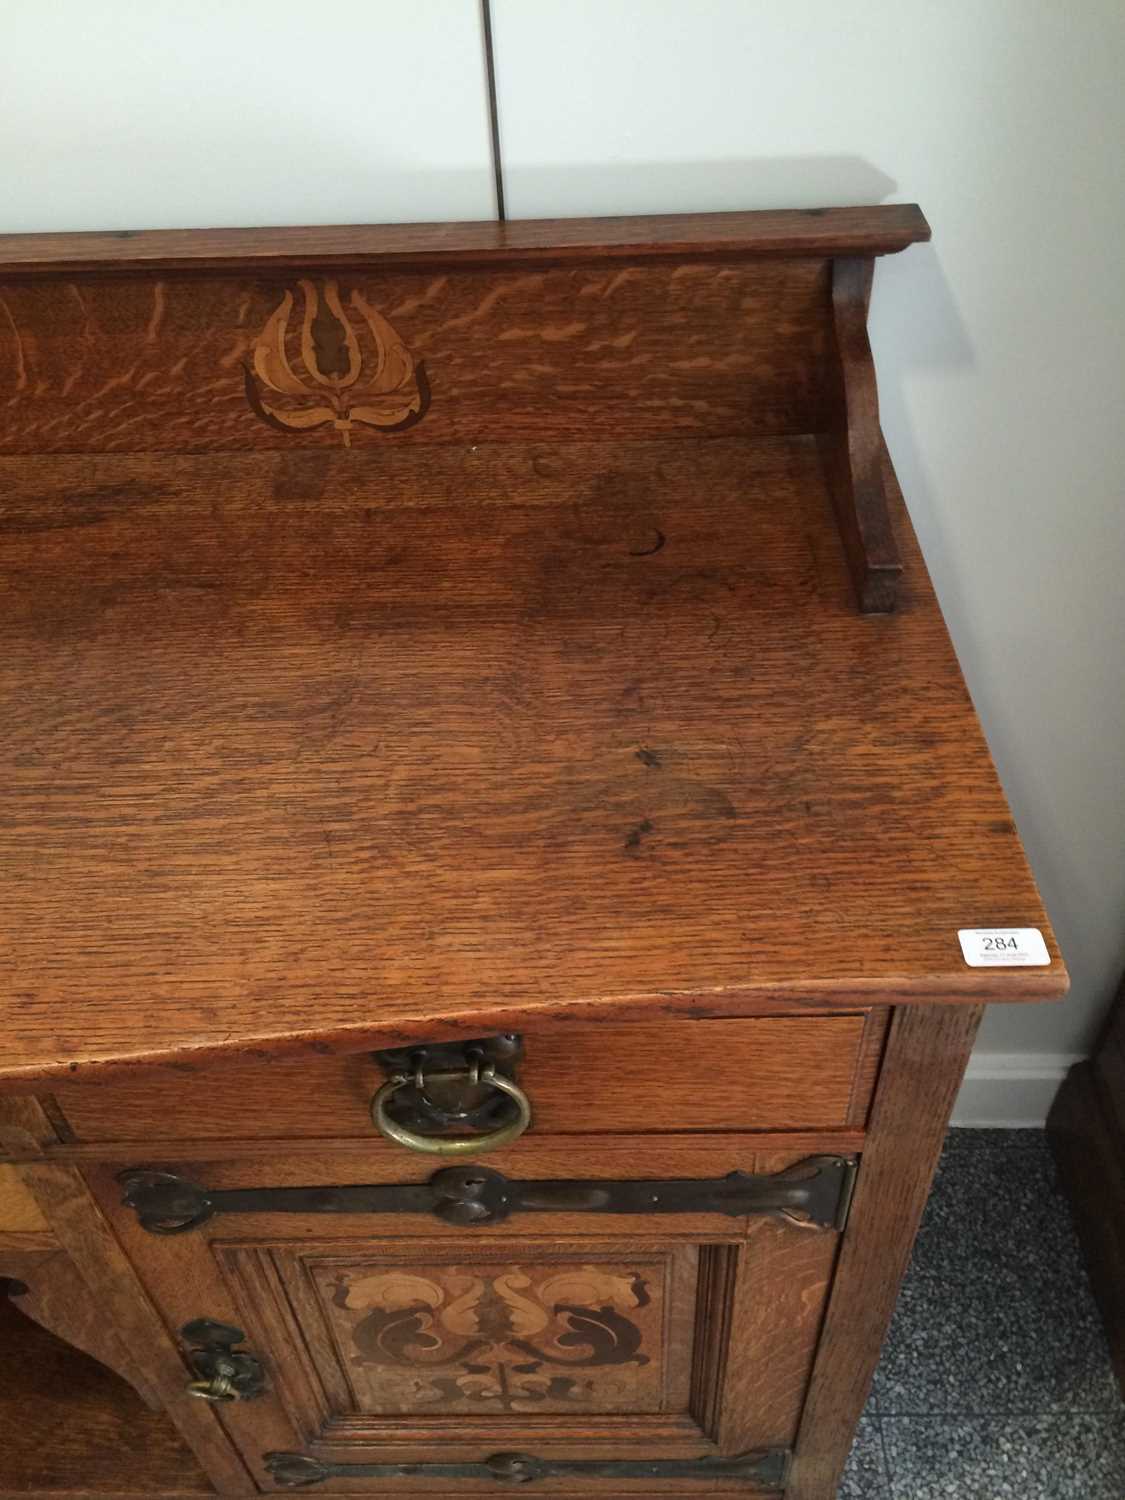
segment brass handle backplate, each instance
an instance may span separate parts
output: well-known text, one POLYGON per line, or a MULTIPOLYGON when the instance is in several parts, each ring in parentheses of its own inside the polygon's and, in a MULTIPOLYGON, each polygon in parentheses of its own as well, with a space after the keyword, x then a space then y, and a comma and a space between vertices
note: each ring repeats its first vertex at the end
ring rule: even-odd
POLYGON ((265 1387, 264 1373, 258 1360, 248 1353, 234 1350, 234 1345, 244 1342, 246 1336, 241 1329, 206 1319, 197 1319, 185 1325, 181 1331, 182 1336, 192 1345, 188 1353, 189 1362, 196 1377, 187 1384, 189 1396, 215 1403, 252 1399, 262 1394, 265 1387))
POLYGON ((371 1114, 375 1127, 386 1137, 410 1150, 431 1155, 462 1157, 492 1151, 515 1140, 528 1129, 532 1118, 530 1101, 515 1079, 515 1069, 522 1056, 522 1038, 514 1032, 457 1043, 427 1043, 379 1052, 373 1055, 388 1077, 372 1099, 371 1114))

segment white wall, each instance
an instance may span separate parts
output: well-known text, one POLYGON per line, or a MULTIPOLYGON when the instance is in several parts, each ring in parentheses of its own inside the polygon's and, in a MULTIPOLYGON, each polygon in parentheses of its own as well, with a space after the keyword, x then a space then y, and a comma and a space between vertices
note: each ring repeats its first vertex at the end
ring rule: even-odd
MULTIPOLYGON (((1125 4, 1110 0, 786 0, 492 0, 508 212, 514 216, 919 200, 933 222, 935 243, 881 264, 872 318, 887 435, 973 692, 1075 982, 1066 1005, 990 1014, 976 1067, 1027 1052, 1040 1078, 1061 1055, 1085 1049, 1125 957, 1125 292, 1122 144, 1125 136, 1125 4)), ((477 0, 343 0, 317 11, 304 0, 45 0, 34 6, 7 0, 0 66, 0 229, 316 222, 488 216, 493 210, 477 0)))
POLYGON ((492 0, 508 207, 512 216, 860 203, 881 198, 920 201, 934 228, 934 244, 880 263, 871 315, 885 430, 957 647, 1074 981, 1065 1005, 989 1012, 980 1048, 1000 1053, 1067 1054, 1087 1047, 1125 958, 1125 107, 1125 4, 1111 0, 866 0, 845 8, 835 0, 492 0))
POLYGON ((0 231, 364 222, 492 217, 494 206, 479 9, 474 0, 431 0, 394 4, 381 0, 4 0, 0 0, 0 231))

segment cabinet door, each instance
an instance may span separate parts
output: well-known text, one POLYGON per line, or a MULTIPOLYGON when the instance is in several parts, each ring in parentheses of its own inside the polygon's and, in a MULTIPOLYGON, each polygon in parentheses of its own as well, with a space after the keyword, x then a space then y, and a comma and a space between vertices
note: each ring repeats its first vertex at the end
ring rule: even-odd
MULTIPOLYGON (((202 1317, 230 1325, 264 1369, 265 1393, 215 1409, 262 1488, 323 1485, 331 1492, 505 1492, 518 1477, 550 1493, 774 1492, 780 1488, 802 1401, 839 1237, 832 1228, 804 1228, 780 1218, 718 1213, 519 1213, 500 1226, 473 1230, 417 1213, 289 1213, 233 1210, 176 1236, 152 1235, 119 1203, 113 1210, 122 1239, 173 1333, 202 1317), (505 1472, 514 1463, 530 1466, 528 1474, 505 1472)), ((809 1155, 808 1151, 758 1152, 724 1142, 690 1141, 659 1148, 618 1138, 601 1149, 600 1178, 630 1160, 634 1177, 720 1180, 729 1170, 772 1174, 809 1155)), ((370 1162, 350 1152, 334 1159, 294 1158, 280 1175, 262 1161, 190 1164, 175 1169, 219 1192, 276 1183, 320 1188, 373 1181, 370 1162)), ((575 1154, 522 1148, 520 1178, 576 1175, 575 1154)), ((106 1203, 120 1195, 107 1168, 97 1174, 106 1203)))

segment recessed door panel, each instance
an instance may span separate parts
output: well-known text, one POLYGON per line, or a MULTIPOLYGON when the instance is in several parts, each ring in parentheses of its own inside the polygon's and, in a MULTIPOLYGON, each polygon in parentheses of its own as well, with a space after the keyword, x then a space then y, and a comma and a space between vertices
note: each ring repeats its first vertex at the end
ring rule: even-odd
POLYGON ((474 1255, 421 1259, 409 1256, 394 1264, 385 1257, 305 1257, 302 1268, 311 1279, 358 1412, 387 1415, 536 1413, 540 1414, 657 1413, 672 1402, 666 1337, 674 1319, 690 1339, 690 1306, 685 1293, 694 1287, 694 1247, 660 1253, 545 1257, 540 1247, 523 1246, 482 1259, 474 1255))

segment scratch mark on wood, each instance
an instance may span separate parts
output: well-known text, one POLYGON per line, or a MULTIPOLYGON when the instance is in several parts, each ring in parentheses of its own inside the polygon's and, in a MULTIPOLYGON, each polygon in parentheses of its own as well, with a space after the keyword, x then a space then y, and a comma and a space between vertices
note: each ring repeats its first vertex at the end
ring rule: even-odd
POLYGON ((145 336, 145 342, 149 344, 156 342, 163 320, 165 309, 165 293, 164 282, 157 280, 153 286, 153 308, 146 327, 145 336))
POLYGON ((16 390, 24 390, 28 383, 28 378, 24 348, 22 337, 18 326, 5 300, 0 296, 0 305, 10 326, 15 343, 16 367, 17 376, 16 385, 16 390))

